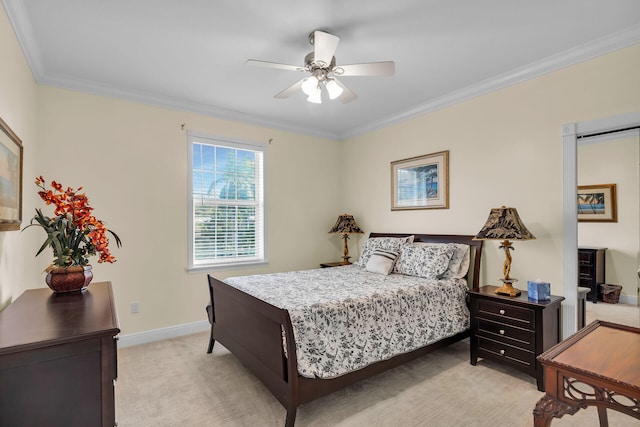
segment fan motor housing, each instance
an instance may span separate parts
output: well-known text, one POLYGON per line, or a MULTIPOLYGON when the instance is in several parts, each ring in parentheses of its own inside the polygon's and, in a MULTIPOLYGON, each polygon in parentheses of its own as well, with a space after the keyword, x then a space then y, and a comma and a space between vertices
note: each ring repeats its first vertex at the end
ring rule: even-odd
POLYGON ((335 66, 336 60, 335 56, 332 57, 330 65, 323 62, 315 62, 315 56, 314 52, 311 52, 305 56, 305 66, 311 71, 318 68, 322 69, 326 69, 327 71, 331 71, 335 66))

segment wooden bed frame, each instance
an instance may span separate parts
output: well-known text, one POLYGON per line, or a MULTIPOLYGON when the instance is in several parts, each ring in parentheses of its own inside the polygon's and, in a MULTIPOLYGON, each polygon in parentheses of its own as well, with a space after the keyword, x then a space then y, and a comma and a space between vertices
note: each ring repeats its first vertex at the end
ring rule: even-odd
MULTIPOLYGON (((211 332, 208 353, 212 352, 215 341, 219 342, 240 360, 269 390, 287 410, 285 427, 294 427, 297 407, 323 396, 465 338, 469 335, 468 330, 419 349, 384 360, 332 379, 309 378, 298 375, 296 351, 292 326, 288 311, 276 307, 237 289, 209 275, 208 277, 211 305, 207 307, 211 324, 211 332), (286 350, 289 357, 285 357, 282 336, 283 330, 286 338, 286 350)), ((467 280, 471 289, 478 290, 482 241, 467 235, 435 235, 415 234, 414 242, 450 243, 463 243, 471 246, 471 263, 468 274, 467 280)), ((369 237, 405 237, 412 234, 382 233, 371 233, 369 237)))

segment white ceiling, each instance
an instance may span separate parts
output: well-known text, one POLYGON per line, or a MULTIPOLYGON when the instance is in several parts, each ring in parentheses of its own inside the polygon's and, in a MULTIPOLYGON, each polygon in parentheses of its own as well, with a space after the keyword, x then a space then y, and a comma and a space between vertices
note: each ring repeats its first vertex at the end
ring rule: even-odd
POLYGON ((640 42, 640 0, 392 0, 269 0, 2 0, 38 83, 128 99, 336 139, 343 139, 580 61, 640 42), (395 77, 344 77, 340 79, 360 96, 349 104, 328 100, 319 105, 306 102, 302 92, 284 100, 272 96, 303 77, 299 72, 245 66, 248 58, 303 66, 304 56, 313 49, 307 39, 309 33, 319 28, 341 37, 336 53, 338 64, 393 60, 397 64, 395 77))

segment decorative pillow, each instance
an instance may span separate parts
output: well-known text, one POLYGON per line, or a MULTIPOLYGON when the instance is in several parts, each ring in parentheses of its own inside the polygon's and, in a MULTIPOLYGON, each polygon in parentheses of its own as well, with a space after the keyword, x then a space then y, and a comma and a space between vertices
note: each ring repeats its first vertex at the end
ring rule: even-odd
POLYGON ((465 244, 457 243, 439 243, 419 242, 415 242, 412 244, 419 246, 453 246, 455 249, 447 269, 440 277, 445 279, 452 278, 464 278, 468 271, 470 264, 470 246, 465 244))
POLYGON ((373 252, 366 265, 366 270, 370 272, 386 275, 390 274, 393 268, 395 262, 398 256, 398 252, 390 251, 382 249, 378 249, 373 252))
POLYGON ((376 249, 382 249, 399 253, 401 245, 413 242, 414 237, 412 234, 411 236, 398 238, 396 237, 379 237, 367 239, 363 245, 359 260, 354 264, 365 268, 370 257, 376 249))
POLYGON ((429 278, 437 278, 444 273, 447 269, 455 248, 449 245, 427 246, 419 246, 407 244, 401 247, 401 251, 394 270, 401 274, 429 278))

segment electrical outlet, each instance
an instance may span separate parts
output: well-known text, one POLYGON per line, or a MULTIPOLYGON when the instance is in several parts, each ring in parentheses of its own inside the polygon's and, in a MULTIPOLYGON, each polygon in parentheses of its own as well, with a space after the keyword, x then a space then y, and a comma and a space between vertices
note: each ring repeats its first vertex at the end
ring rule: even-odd
POLYGON ((131 312, 132 314, 136 314, 139 313, 139 303, 137 302, 132 302, 131 305, 131 312))

